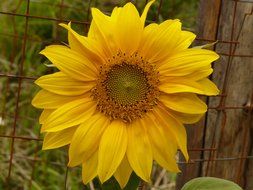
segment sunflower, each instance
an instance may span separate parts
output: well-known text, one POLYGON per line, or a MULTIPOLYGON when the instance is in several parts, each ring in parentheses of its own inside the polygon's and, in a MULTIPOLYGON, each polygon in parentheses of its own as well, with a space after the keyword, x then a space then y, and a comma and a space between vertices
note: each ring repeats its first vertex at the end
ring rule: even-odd
POLYGON ((42 88, 34 98, 32 103, 36 108, 44 109, 39 120, 42 125, 41 132, 45 133, 43 149, 52 149, 69 144, 69 161, 68 166, 72 167, 82 164, 82 179, 85 184, 91 181, 97 175, 102 183, 114 176, 122 188, 126 185, 132 172, 134 172, 142 179, 149 182, 153 163, 154 160, 165 169, 172 172, 179 172, 175 157, 178 149, 182 152, 186 160, 188 160, 186 131, 183 124, 190 124, 198 121, 207 110, 206 104, 200 100, 196 94, 207 95, 216 95, 220 92, 215 85, 207 78, 212 72, 211 63, 219 58, 214 51, 189 47, 195 38, 195 34, 181 29, 181 22, 177 20, 167 20, 159 24, 153 23, 145 26, 146 16, 150 6, 155 1, 150 1, 146 6, 141 16, 133 4, 127 3, 124 7, 114 8, 111 16, 107 16, 97 9, 93 7, 92 14, 93 19, 87 36, 81 36, 71 29, 71 25, 59 24, 68 30, 68 46, 62 45, 51 45, 42 50, 41 54, 47 57, 60 72, 40 77, 35 83, 42 88))

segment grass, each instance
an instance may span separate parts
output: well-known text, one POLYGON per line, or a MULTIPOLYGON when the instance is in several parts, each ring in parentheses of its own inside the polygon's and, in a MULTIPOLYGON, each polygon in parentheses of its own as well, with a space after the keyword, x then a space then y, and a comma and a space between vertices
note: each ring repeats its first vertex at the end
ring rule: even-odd
MULTIPOLYGON (((67 42, 66 31, 58 26, 58 22, 43 19, 29 18, 28 23, 28 32, 26 42, 25 59, 23 63, 23 70, 21 74, 23 38, 26 19, 22 17, 0 14, 0 74, 19 75, 30 77, 37 77, 48 73, 52 73, 55 70, 44 65, 50 63, 38 53, 47 45, 58 43, 67 42)), ((42 151, 41 148, 42 142, 33 140, 29 141, 20 139, 15 139, 11 172, 11 176, 8 180, 9 186, 13 189, 51 190, 64 189, 65 183, 67 156, 67 146, 56 150, 42 151)), ((14 119, 17 113, 16 131, 14 135, 23 137, 40 138, 44 137, 39 132, 41 127, 38 123, 39 111, 31 106, 31 101, 38 88, 33 84, 33 80, 23 79, 18 104, 18 109, 16 113, 16 106, 19 83, 19 79, 14 77, 0 77, 0 135, 11 135, 13 132, 14 119)), ((87 21, 90 17, 88 6, 88 1, 78 0, 65 0, 62 12, 58 6, 61 2, 60 0, 31 0, 30 5, 30 15, 54 18, 60 18, 64 20, 68 20, 87 21)), ((157 17, 157 10, 159 6, 158 0, 149 13, 148 20, 152 20, 157 19, 159 23, 169 18, 178 18, 183 22, 183 26, 190 30, 194 30, 197 10, 197 0, 166 0, 161 8, 161 14, 157 17)), ((12 138, 0 137, 0 143, 1 147, 0 152, 0 189, 6 189, 6 178, 8 175, 12 138)), ((18 14, 26 14, 27 0, 2 0, 0 6, 0 11, 7 12, 14 12, 18 14)), ((153 173, 154 183, 156 186, 169 185, 166 189, 173 189, 176 175, 165 173, 157 165, 153 173)), ((81 181, 81 169, 77 167, 68 171, 67 185, 69 189, 92 189, 91 185, 84 187, 81 181)), ((122 5, 126 2, 122 0, 92 0, 91 6, 97 7, 107 13, 111 11, 114 6, 118 5, 122 5)), ((87 29, 84 25, 76 24, 72 24, 74 28, 82 34, 86 33, 87 29)), ((139 10, 142 10, 145 4, 145 0, 138 0, 136 3, 139 10)), ((100 184, 96 179, 94 182, 95 188, 100 184)), ((157 186, 152 189, 159 189, 157 186)))

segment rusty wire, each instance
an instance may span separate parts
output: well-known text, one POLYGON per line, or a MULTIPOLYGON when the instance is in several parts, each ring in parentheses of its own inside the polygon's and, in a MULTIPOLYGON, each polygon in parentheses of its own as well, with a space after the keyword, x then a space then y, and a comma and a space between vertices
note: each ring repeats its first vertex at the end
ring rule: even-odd
MULTIPOLYGON (((13 39, 13 48, 16 47, 17 40, 22 40, 22 53, 17 74, 8 73, 0 71, 0 78, 15 79, 18 83, 18 87, 16 93, 16 99, 14 115, 10 115, 13 119, 12 132, 9 134, 0 134, 0 139, 5 138, 11 140, 10 152, 9 156, 9 162, 8 173, 6 177, 6 183, 8 184, 11 177, 13 166, 13 158, 19 159, 20 158, 32 161, 31 175, 29 181, 29 188, 31 189, 34 178, 34 171, 36 167, 36 162, 44 162, 46 161, 38 157, 39 148, 40 148, 39 144, 42 140, 37 133, 37 137, 31 136, 21 136, 16 134, 18 120, 23 116, 19 116, 20 106, 20 97, 22 86, 24 82, 37 80, 38 76, 24 76, 23 72, 25 59, 26 59, 26 50, 27 42, 38 43, 43 43, 43 41, 39 40, 28 34, 28 24, 30 20, 39 19, 51 21, 59 23, 60 22, 70 22, 83 26, 88 32, 88 27, 90 23, 90 15, 89 11, 91 7, 92 0, 88 2, 87 16, 83 21, 75 20, 63 19, 62 15, 63 9, 73 9, 79 11, 84 11, 80 8, 71 6, 64 4, 64 0, 61 0, 61 3, 52 5, 54 4, 39 2, 32 2, 36 3, 46 4, 45 5, 58 7, 61 10, 58 18, 49 17, 40 15, 30 15, 30 0, 27 0, 27 5, 25 14, 17 13, 16 10, 10 12, 0 11, 0 15, 7 15, 10 17, 23 17, 25 21, 24 35, 18 34, 14 29, 14 33, 0 33, 1 37, 13 39), (21 156, 15 154, 15 144, 16 140, 29 141, 36 143, 33 157, 21 156)), ((234 29, 235 27, 236 13, 238 5, 238 2, 243 2, 252 3, 252 1, 240 0, 234 0, 234 6, 232 24, 232 28, 230 36, 230 40, 198 38, 195 40, 206 42, 217 42, 219 44, 229 44, 229 52, 217 52, 222 56, 228 56, 228 61, 225 73, 225 78, 222 89, 222 94, 218 96, 219 100, 219 105, 208 108, 222 113, 223 121, 221 130, 222 136, 226 125, 226 110, 233 110, 237 109, 248 110, 248 113, 252 112, 253 106, 253 94, 251 103, 243 106, 242 105, 232 106, 226 105, 226 97, 228 81, 228 74, 230 71, 231 64, 234 57, 245 57, 252 58, 253 55, 239 54, 235 54, 236 47, 240 43, 238 38, 239 34, 236 38, 234 29)), ((194 164, 200 162, 206 162, 207 164, 205 175, 208 175, 210 163, 214 161, 218 161, 241 160, 239 172, 237 181, 239 181, 241 176, 240 176, 242 161, 246 159, 253 159, 253 155, 245 155, 245 151, 237 157, 229 157, 223 158, 217 157, 217 147, 215 147, 215 133, 214 131, 211 147, 207 148, 200 147, 198 148, 189 148, 189 151, 205 152, 209 152, 209 159, 191 159, 190 162, 179 161, 180 164, 194 164)), ((62 167, 66 167, 65 171, 64 188, 67 189, 68 177, 68 168, 64 165, 59 165, 62 167)), ((161 8, 163 4, 163 0, 160 0, 156 15, 154 20, 158 20, 161 8)), ((14 57, 17 50, 14 48, 12 57, 10 60, 11 64, 14 64, 14 57)), ((245 13, 244 22, 246 15, 252 15, 252 10, 251 13, 245 13)), ((55 162, 47 163, 58 165, 60 164, 55 162)), ((8 84, 5 88, 11 88, 8 84)), ((245 135, 246 129, 244 132, 244 137, 245 135)), ((145 1, 147 4, 148 0, 145 1)), ((5 113, 0 113, 2 115, 5 113)))

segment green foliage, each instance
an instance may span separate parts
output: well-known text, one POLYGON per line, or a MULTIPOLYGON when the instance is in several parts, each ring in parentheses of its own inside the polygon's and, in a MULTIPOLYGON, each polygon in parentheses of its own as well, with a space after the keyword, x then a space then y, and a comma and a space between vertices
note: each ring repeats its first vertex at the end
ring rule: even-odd
MULTIPOLYGON (((126 186, 123 190, 136 190, 138 188, 140 181, 139 177, 134 173, 132 173, 132 174, 127 185, 126 186)), ((115 178, 112 178, 99 187, 97 188, 99 189, 101 188, 103 190, 121 190, 121 189, 115 178)))
POLYGON ((196 178, 192 180, 191 180, 185 184, 181 190, 242 190, 242 188, 238 186, 238 185, 233 182, 226 180, 218 178, 210 177, 199 177, 201 178, 196 178))

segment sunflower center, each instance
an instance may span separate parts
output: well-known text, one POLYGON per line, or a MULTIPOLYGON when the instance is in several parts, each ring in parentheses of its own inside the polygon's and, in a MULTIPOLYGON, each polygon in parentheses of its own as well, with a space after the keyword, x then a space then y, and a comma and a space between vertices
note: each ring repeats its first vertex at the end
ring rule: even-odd
POLYGON ((137 54, 131 56, 127 56, 119 52, 112 60, 108 60, 107 64, 101 65, 99 75, 96 86, 92 91, 92 96, 97 102, 97 109, 102 113, 109 117, 112 120, 116 119, 120 119, 128 123, 132 121, 137 118, 141 118, 144 114, 153 108, 156 104, 159 93, 158 86, 159 82, 158 77, 158 73, 154 67, 137 54))
POLYGON ((148 91, 148 82, 145 74, 141 68, 140 68, 136 65, 132 65, 125 63, 121 63, 123 64, 112 66, 110 70, 107 74, 108 79, 105 81, 106 85, 106 89, 109 97, 110 97, 116 102, 119 104, 124 105, 130 105, 134 104, 139 101, 144 100, 148 91))

